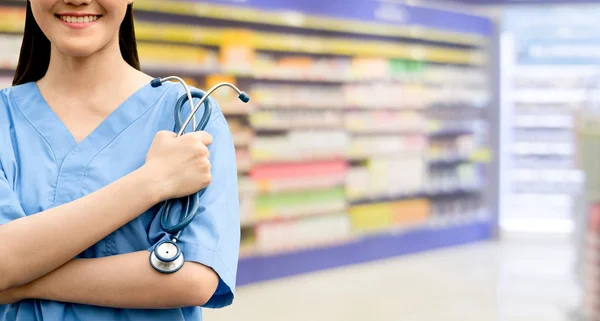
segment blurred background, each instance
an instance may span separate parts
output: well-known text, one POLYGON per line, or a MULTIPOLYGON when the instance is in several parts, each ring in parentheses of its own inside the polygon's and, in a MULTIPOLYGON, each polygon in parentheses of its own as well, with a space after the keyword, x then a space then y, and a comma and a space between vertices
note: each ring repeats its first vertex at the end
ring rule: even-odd
MULTIPOLYGON (((179 75, 203 90, 222 80, 232 82, 251 95, 251 104, 242 104, 226 90, 215 94, 230 126, 236 143, 242 223, 242 234, 236 302, 228 309, 205 311, 207 321, 359 320, 446 320, 600 321, 600 238, 600 114, 596 108, 600 83, 600 2, 481 0, 448 1, 386 0, 135 0, 136 27, 142 68, 153 76, 179 75)), ((19 52, 24 19, 24 1, 0 0, 0 87, 10 87, 19 52)))

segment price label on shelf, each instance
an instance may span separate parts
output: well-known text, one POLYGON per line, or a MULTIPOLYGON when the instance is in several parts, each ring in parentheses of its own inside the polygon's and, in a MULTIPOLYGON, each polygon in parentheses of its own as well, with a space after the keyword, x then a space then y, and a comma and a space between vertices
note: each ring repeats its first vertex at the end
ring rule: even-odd
POLYGON ((274 124, 274 115, 271 113, 267 112, 263 112, 261 113, 256 113, 251 115, 250 118, 250 123, 254 126, 266 126, 274 124))
POLYGON ((492 153, 490 149, 486 148, 482 148, 475 151, 469 155, 469 159, 474 162, 486 163, 491 161, 492 155, 492 153))

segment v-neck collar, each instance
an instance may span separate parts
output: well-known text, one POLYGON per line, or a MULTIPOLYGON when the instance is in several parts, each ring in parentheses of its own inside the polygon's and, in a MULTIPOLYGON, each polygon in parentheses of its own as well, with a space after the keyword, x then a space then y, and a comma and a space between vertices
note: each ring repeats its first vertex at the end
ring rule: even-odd
POLYGON ((151 87, 149 83, 136 91, 123 102, 110 114, 86 137, 78 144, 70 131, 48 104, 35 82, 30 82, 20 86, 17 90, 18 106, 22 113, 48 143, 58 161, 72 154, 81 154, 94 155, 114 139, 128 126, 156 103, 161 95, 166 92, 167 85, 156 88, 151 87))

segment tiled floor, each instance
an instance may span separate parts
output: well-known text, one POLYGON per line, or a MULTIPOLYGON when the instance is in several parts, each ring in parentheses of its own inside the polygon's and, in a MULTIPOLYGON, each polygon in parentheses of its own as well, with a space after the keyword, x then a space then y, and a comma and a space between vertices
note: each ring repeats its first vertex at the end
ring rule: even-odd
POLYGON ((363 265, 328 271, 239 288, 234 306, 221 310, 205 310, 205 320, 210 321, 387 321, 393 320, 412 321, 446 320, 457 321, 570 321, 568 315, 576 307, 579 300, 578 289, 575 285, 572 244, 566 239, 512 236, 500 242, 488 242, 437 251, 363 265))

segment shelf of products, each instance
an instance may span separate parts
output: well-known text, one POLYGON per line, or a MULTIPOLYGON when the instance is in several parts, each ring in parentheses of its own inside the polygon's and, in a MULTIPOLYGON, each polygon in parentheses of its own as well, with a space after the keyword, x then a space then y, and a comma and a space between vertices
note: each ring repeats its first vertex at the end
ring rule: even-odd
MULTIPOLYGON (((273 12, 261 9, 263 19, 257 24, 234 14, 214 15, 226 5, 207 3, 185 4, 201 10, 182 10, 182 3, 147 0, 135 3, 141 10, 136 16, 138 47, 143 70, 156 76, 181 75, 190 84, 204 89, 223 79, 236 84, 252 97, 251 104, 240 104, 231 93, 220 92, 215 97, 227 118, 237 151, 242 237, 239 283, 243 284, 330 267, 486 239, 492 236, 495 211, 487 200, 488 187, 487 163, 493 155, 490 149, 486 111, 491 108, 486 41, 490 36, 489 20, 479 17, 420 8, 438 17, 406 26, 399 26, 388 21, 369 22, 357 17, 336 33, 335 18, 299 12, 307 21, 323 21, 322 25, 284 26, 279 19, 264 20, 273 12), (368 25, 370 29, 354 29, 350 23, 368 25), (457 25, 435 25, 455 20, 457 25), (265 29, 265 23, 280 26, 265 29), (461 19, 444 19, 447 14, 461 19)), ((20 44, 18 32, 23 20, 22 8, 11 6, 9 18, 0 24, 0 65, 5 70, 14 69, 20 44)), ((414 15, 413 6, 397 5, 414 15)), ((283 7, 295 1, 276 4, 283 7)))
MULTIPOLYGON (((598 95, 598 87, 594 92, 588 88, 590 78, 599 72, 596 67, 598 61, 591 50, 581 46, 587 36, 583 33, 580 39, 573 39, 567 36, 563 37, 559 31, 578 27, 563 19, 548 20, 535 27, 530 27, 527 20, 538 15, 535 9, 524 7, 522 11, 508 11, 504 19, 503 62, 501 67, 507 78, 503 80, 505 84, 502 94, 505 104, 502 109, 507 111, 506 122, 511 124, 511 128, 506 128, 505 140, 509 157, 504 163, 509 164, 502 176, 507 187, 503 197, 507 205, 501 216, 501 222, 509 228, 520 226, 519 230, 528 229, 543 230, 546 225, 550 231, 571 231, 574 224, 575 203, 585 180, 583 174, 576 166, 577 155, 575 145, 576 113, 587 106, 590 95, 598 95), (554 197, 560 201, 560 206, 550 206, 548 202, 540 202, 541 198, 554 197)), ((545 14, 555 14, 539 8, 545 14)))
MULTIPOLYGON (((410 38, 419 40, 442 41, 451 43, 476 45, 486 43, 487 37, 469 29, 490 29, 484 18, 462 14, 458 16, 466 20, 464 24, 469 26, 466 32, 458 32, 453 29, 462 29, 466 27, 458 28, 441 28, 437 25, 423 28, 427 25, 437 24, 436 18, 419 25, 393 25, 390 20, 398 20, 382 14, 386 12, 399 12, 404 7, 395 5, 375 4, 364 5, 358 10, 354 10, 351 5, 336 12, 331 12, 317 0, 310 0, 290 1, 277 3, 254 1, 253 6, 234 7, 226 5, 219 5, 213 1, 191 3, 186 1, 176 1, 144 0, 136 3, 138 9, 153 12, 203 18, 208 18, 247 23, 267 24, 274 26, 343 32, 357 34, 410 38), (374 9, 376 18, 380 21, 370 21, 370 19, 356 19, 362 14, 367 15, 374 9), (353 16, 351 19, 345 16, 353 16)), ((427 10, 429 14, 434 16, 439 15, 453 16, 448 12, 437 10, 427 10)))

